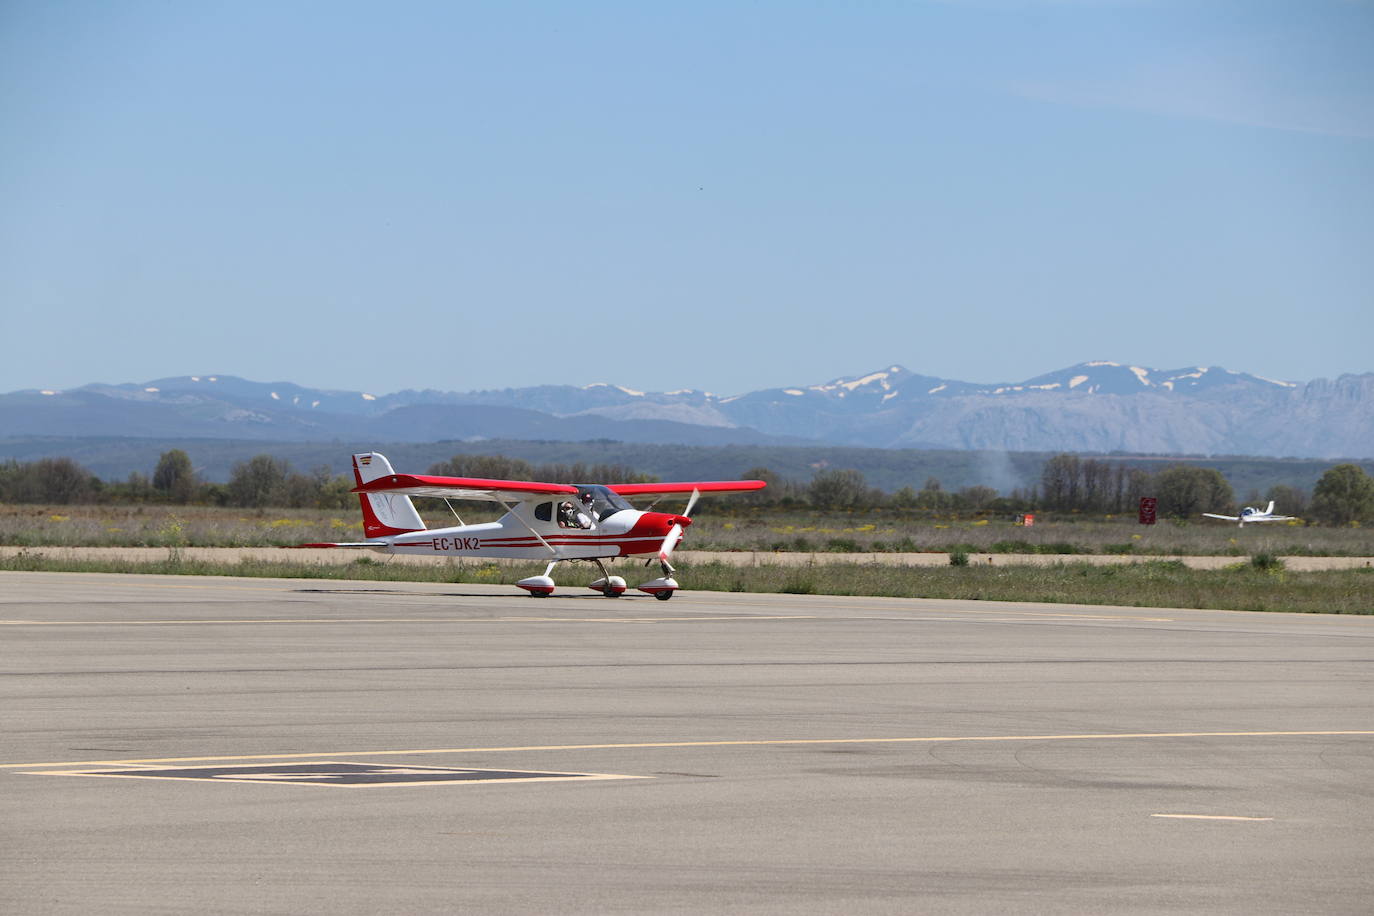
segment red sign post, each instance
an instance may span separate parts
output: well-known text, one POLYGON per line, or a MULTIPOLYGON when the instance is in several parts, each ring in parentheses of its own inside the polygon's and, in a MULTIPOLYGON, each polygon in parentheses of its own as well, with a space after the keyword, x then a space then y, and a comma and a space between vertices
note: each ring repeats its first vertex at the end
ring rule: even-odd
POLYGON ((1152 525, 1156 523, 1157 511, 1157 498, 1153 497, 1141 497, 1139 505, 1139 523, 1143 525, 1152 525))

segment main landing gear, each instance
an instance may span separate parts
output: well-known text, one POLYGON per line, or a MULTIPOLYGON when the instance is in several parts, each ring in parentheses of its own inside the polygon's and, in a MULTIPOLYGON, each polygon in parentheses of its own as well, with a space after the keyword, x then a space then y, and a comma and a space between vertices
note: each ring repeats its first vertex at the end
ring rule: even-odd
MULTIPOLYGON (((527 591, 531 597, 542 598, 552 595, 556 586, 551 574, 554 568, 562 559, 549 562, 543 574, 526 578, 516 582, 517 586, 527 591)), ((610 598, 620 597, 629 588, 622 577, 610 575, 600 559, 592 558, 602 576, 590 583, 588 587, 610 598)), ((639 590, 652 595, 658 600, 669 600, 680 586, 672 576, 672 568, 663 563, 664 575, 638 586, 639 590)))

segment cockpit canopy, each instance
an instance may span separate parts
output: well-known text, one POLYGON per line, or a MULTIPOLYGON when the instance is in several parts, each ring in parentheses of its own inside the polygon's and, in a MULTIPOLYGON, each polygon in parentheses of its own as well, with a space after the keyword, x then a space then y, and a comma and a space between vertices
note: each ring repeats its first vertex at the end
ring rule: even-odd
POLYGON ((579 492, 579 499, 582 505, 586 505, 585 496, 590 495, 592 511, 598 521, 603 521, 619 511, 633 509, 629 502, 603 485, 576 485, 579 492))

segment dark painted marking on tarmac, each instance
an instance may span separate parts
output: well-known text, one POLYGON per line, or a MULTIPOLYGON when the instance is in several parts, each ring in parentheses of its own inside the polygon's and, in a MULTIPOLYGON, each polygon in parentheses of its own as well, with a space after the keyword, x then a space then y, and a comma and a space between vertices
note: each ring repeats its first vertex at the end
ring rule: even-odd
POLYGON ((705 778, 709 779, 722 778, 717 774, 705 774, 685 772, 663 771, 655 771, 654 775, 659 776, 675 776, 697 778, 705 778))
POLYGON ((119 777, 142 779, 185 780, 343 786, 348 787, 400 785, 567 780, 592 780, 612 778, 632 778, 599 774, 399 765, 381 763, 311 762, 259 765, 240 765, 164 768, 140 767, 108 770, 50 771, 36 775, 57 775, 119 777))

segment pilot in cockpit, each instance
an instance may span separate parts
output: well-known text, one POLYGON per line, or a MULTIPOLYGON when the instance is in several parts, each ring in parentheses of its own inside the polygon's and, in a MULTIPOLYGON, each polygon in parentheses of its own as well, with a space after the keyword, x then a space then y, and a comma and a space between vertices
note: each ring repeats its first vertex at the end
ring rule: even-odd
POLYGON ((593 513, 592 505, 593 497, 591 493, 583 492, 580 497, 581 507, 576 507, 572 501, 564 501, 559 504, 558 513, 558 520, 560 527, 569 528, 590 529, 592 525, 593 513))
POLYGON ((576 513, 575 519, 579 527, 588 529, 592 527, 592 519, 594 518, 593 499, 593 493, 585 491, 581 493, 580 499, 582 504, 581 510, 576 513))

